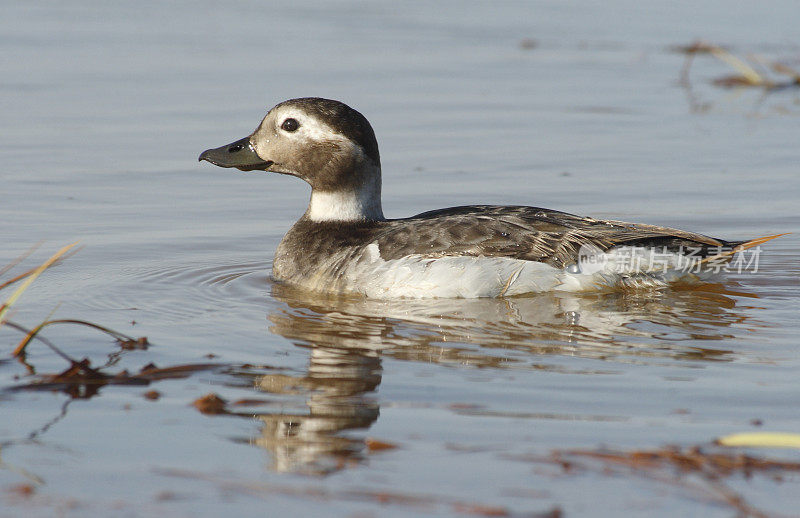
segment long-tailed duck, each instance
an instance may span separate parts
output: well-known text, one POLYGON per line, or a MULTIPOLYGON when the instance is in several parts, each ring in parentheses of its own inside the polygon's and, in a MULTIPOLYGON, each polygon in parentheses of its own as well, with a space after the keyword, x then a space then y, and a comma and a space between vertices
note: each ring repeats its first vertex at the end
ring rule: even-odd
POLYGON ((727 241, 672 228, 595 219, 547 209, 524 206, 473 205, 439 209, 400 219, 385 219, 381 205, 381 171, 378 145, 371 125, 362 114, 339 101, 317 98, 302 98, 285 101, 272 108, 252 135, 222 147, 204 151, 198 158, 222 167, 274 172, 298 177, 312 185, 309 207, 280 242, 272 265, 275 280, 312 290, 333 293, 353 293, 380 298, 409 297, 499 297, 554 290, 575 291, 663 285, 676 280, 696 279, 714 268, 703 268, 711 262, 729 260, 733 251, 767 240, 727 241))

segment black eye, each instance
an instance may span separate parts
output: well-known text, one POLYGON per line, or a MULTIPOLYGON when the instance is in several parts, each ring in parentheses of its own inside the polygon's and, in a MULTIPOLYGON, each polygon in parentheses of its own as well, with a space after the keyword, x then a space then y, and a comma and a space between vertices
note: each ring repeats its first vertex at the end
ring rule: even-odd
POLYGON ((281 126, 282 129, 288 132, 293 132, 297 130, 299 126, 299 124, 297 120, 293 118, 288 118, 284 120, 281 126))

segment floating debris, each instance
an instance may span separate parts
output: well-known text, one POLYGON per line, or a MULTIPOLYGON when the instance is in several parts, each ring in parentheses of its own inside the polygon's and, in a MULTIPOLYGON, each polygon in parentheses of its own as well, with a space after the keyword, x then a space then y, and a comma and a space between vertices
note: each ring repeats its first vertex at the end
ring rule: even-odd
POLYGON ((36 490, 35 486, 26 482, 21 484, 17 484, 9 487, 6 491, 10 494, 17 497, 26 499, 31 497, 35 494, 36 490))
POLYGON ((365 439, 365 444, 369 453, 373 453, 383 451, 397 449, 399 445, 393 444, 395 443, 386 442, 371 438, 365 439))
POLYGON ((153 401, 160 399, 161 395, 160 391, 155 390, 151 390, 144 393, 143 396, 146 399, 153 401))
POLYGON ((147 350, 149 345, 148 337, 139 337, 135 339, 118 339, 118 343, 123 350, 147 350))
POLYGON ((738 57, 725 47, 702 41, 697 41, 688 45, 671 47, 673 51, 686 54, 687 58, 681 74, 681 81, 684 85, 689 83, 689 70, 696 55, 704 54, 712 56, 732 67, 738 73, 714 78, 711 83, 722 88, 755 87, 771 90, 800 86, 800 72, 784 64, 762 58, 751 58, 750 61, 738 57), (781 81, 770 78, 766 74, 766 69, 759 74, 755 67, 771 69, 774 73, 791 77, 789 81, 781 81))
POLYGON ((715 444, 728 447, 754 447, 777 448, 792 448, 796 449, 800 448, 800 434, 792 433, 766 432, 753 432, 749 433, 740 433, 724 436, 716 439, 715 444))
POLYGON ((773 481, 781 482, 785 473, 800 473, 800 462, 776 460, 717 450, 708 451, 699 447, 682 448, 678 447, 666 447, 661 449, 624 451, 606 450, 555 450, 548 456, 530 456, 510 457, 519 460, 556 465, 565 473, 571 475, 586 471, 595 471, 607 476, 624 471, 649 478, 661 484, 667 483, 703 496, 712 502, 728 506, 739 512, 741 516, 766 517, 766 513, 749 504, 742 495, 725 485, 724 479, 739 475, 749 479, 757 474, 770 475, 773 481))
POLYGON ((211 393, 194 401, 193 404, 201 413, 213 415, 229 413, 225 408, 227 401, 216 394, 211 393))
POLYGON ((218 364, 187 364, 163 368, 159 368, 152 364, 148 364, 135 374, 124 371, 114 374, 106 374, 99 368, 93 368, 88 358, 80 361, 71 360, 71 366, 61 373, 55 374, 41 374, 32 382, 7 389, 16 391, 27 390, 42 390, 61 391, 77 399, 86 399, 96 395, 100 388, 107 385, 147 385, 154 381, 166 379, 176 379, 185 378, 196 372, 221 368, 225 366, 218 364))
POLYGON ((727 50, 726 48, 700 40, 699 40, 687 45, 676 45, 669 48, 674 52, 690 55, 701 54, 709 54, 714 49, 720 49, 727 50))

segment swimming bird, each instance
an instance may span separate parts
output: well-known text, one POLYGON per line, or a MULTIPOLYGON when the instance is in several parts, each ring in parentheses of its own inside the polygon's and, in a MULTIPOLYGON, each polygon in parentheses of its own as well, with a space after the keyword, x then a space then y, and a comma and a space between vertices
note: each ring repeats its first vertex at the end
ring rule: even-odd
POLYGON ((339 101, 320 98, 301 98, 284 101, 272 108, 251 135, 227 145, 205 151, 198 157, 215 165, 247 171, 260 170, 298 177, 312 186, 308 209, 282 239, 275 254, 272 272, 274 280, 310 290, 331 293, 350 293, 379 298, 412 297, 500 297, 555 290, 575 291, 664 286, 675 281, 696 281, 709 273, 711 263, 729 261, 734 252, 767 240, 727 241, 672 228, 583 217, 548 209, 525 206, 474 205, 439 209, 400 219, 385 219, 381 204, 381 167, 377 141, 371 125, 362 114, 339 101))

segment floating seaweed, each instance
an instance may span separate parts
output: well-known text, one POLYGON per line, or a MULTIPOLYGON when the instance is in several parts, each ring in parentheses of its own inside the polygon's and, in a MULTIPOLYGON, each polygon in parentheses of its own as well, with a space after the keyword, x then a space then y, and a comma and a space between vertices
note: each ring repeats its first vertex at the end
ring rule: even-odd
MULTIPOLYGON (((713 106, 713 102, 702 102, 697 96, 690 78, 690 71, 697 56, 710 56, 732 68, 734 72, 711 78, 709 82, 713 86, 739 92, 746 90, 761 92, 756 104, 756 110, 769 95, 779 91, 796 90, 800 85, 800 72, 786 64, 760 56, 749 54, 745 57, 739 57, 726 47, 702 41, 696 41, 688 45, 673 46, 671 50, 686 56, 680 75, 679 84, 685 89, 691 110, 697 113, 706 112, 713 106)), ((774 107, 776 113, 795 113, 794 109, 790 104, 774 107)))
MULTIPOLYGON (((159 368, 151 364, 146 365, 137 373, 131 374, 126 371, 114 373, 108 373, 103 370, 112 362, 100 367, 93 366, 89 359, 76 360, 64 352, 51 341, 41 336, 41 331, 46 327, 57 324, 73 324, 100 331, 114 338, 121 350, 146 350, 150 344, 146 337, 132 337, 103 326, 84 320, 47 318, 31 329, 7 319, 12 307, 35 280, 49 268, 74 254, 77 243, 73 243, 62 248, 39 266, 27 270, 7 280, 0 280, 0 290, 19 283, 9 297, 0 306, 0 325, 23 332, 24 337, 11 352, 11 356, 16 358, 28 367, 30 372, 34 372, 33 368, 25 362, 26 349, 33 340, 38 340, 70 364, 64 371, 53 374, 40 374, 31 382, 13 387, 9 390, 51 390, 62 391, 74 398, 88 398, 94 396, 102 386, 111 384, 122 385, 147 385, 153 381, 162 379, 186 377, 197 371, 218 368, 219 364, 210 363, 181 365, 165 368, 159 368)), ((0 275, 5 275, 24 261, 37 249, 33 247, 9 264, 0 269, 0 275)))
MULTIPOLYGON (((149 364, 143 367, 139 372, 133 373, 124 370, 114 374, 105 373, 99 368, 93 367, 87 358, 79 361, 71 360, 71 365, 65 370, 56 374, 41 374, 32 382, 12 387, 7 390, 38 390, 61 391, 76 399, 87 399, 97 394, 100 388, 107 385, 135 385, 146 386, 155 381, 186 378, 197 372, 224 368, 224 365, 213 363, 187 364, 162 368, 149 364)), ((158 397, 144 395, 149 399, 158 399, 158 397)))
POLYGON ((751 57, 750 61, 736 56, 726 47, 701 41, 696 41, 691 44, 671 47, 673 51, 687 55, 681 75, 681 82, 687 85, 689 81, 689 71, 696 55, 710 55, 732 67, 737 73, 719 77, 712 80, 712 84, 724 88, 747 87, 757 87, 772 90, 800 86, 800 72, 784 64, 758 57, 751 57), (789 80, 779 81, 768 76, 766 69, 771 69, 773 73, 789 76, 789 80), (763 68, 763 72, 758 72, 755 68, 763 68))
POLYGON ((729 506, 743 516, 765 518, 770 515, 751 504, 740 494, 725 484, 725 480, 735 476, 740 476, 746 479, 759 475, 767 475, 777 482, 782 481, 785 473, 800 473, 800 462, 769 459, 716 448, 704 448, 697 446, 685 448, 668 446, 660 449, 623 451, 615 450, 556 450, 545 456, 519 456, 514 459, 558 466, 564 474, 573 475, 590 471, 601 473, 606 476, 616 474, 635 475, 683 489, 695 496, 703 498, 715 504, 729 506))

